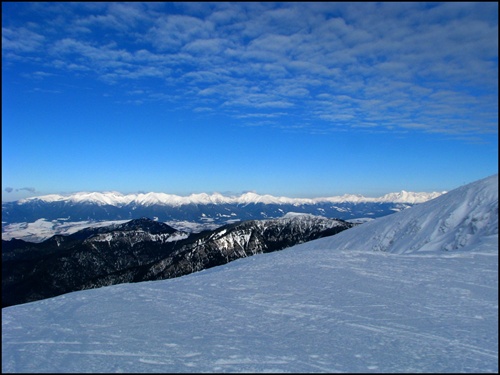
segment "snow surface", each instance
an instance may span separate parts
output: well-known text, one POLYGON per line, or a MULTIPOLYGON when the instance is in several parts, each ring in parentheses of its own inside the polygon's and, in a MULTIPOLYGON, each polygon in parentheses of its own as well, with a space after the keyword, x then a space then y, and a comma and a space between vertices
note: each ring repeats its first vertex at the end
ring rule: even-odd
MULTIPOLYGON (((50 221, 43 218, 31 223, 26 222, 6 224, 2 229, 2 239, 7 241, 14 238, 36 243, 41 242, 57 234, 62 235, 69 235, 86 228, 109 226, 117 224, 122 224, 131 220, 94 221, 85 221, 71 222, 64 219, 52 220, 50 221)), ((206 223, 200 223, 185 221, 175 220, 164 222, 168 225, 180 231, 198 233, 204 230, 214 230, 222 224, 206 223)))
POLYGON ((396 213, 376 219, 330 237, 324 238, 315 242, 314 246, 321 248, 325 247, 337 249, 386 251, 393 253, 409 253, 420 251, 453 250, 478 243, 488 236, 498 236, 498 175, 494 175, 461 187, 439 197, 396 213))
POLYGON ((277 252, 239 259, 228 264, 169 280, 119 285, 71 293, 53 298, 2 309, 2 372, 339 372, 498 372, 498 176, 493 176, 448 193, 444 196, 390 216, 371 221, 331 237, 317 240, 277 252), (372 251, 381 243, 387 244, 386 251, 372 251), (436 222, 444 232, 430 230, 436 222), (408 244, 406 250, 399 240, 401 235, 408 244), (444 251, 447 239, 451 241, 450 251, 444 251), (355 232, 356 241, 346 234, 355 232), (351 244, 340 249, 336 245, 351 244), (377 238, 377 230, 384 232, 377 238))
POLYGON ((422 192, 409 192, 403 191, 396 193, 391 193, 376 198, 359 195, 346 194, 342 196, 325 197, 317 198, 298 198, 276 197, 269 195, 261 195, 251 192, 245 193, 239 196, 224 196, 219 193, 210 194, 205 193, 197 194, 192 194, 188 196, 180 196, 171 194, 150 192, 150 193, 131 194, 125 195, 118 192, 81 192, 69 195, 60 195, 54 194, 23 199, 18 201, 19 204, 39 200, 47 202, 54 202, 58 201, 79 203, 86 202, 102 205, 123 206, 131 203, 146 206, 161 204, 159 205, 178 206, 192 204, 240 204, 244 205, 253 203, 276 204, 315 204, 320 202, 341 203, 350 202, 354 203, 369 202, 378 202, 383 203, 388 202, 418 204, 435 198, 447 192, 434 192, 430 193, 422 192))
POLYGON ((41 242, 51 237, 56 234, 67 235, 72 234, 78 231, 86 228, 108 226, 116 224, 122 224, 131 220, 96 221, 86 221, 70 222, 65 219, 53 220, 50 221, 42 218, 31 223, 25 222, 8 224, 2 227, 2 240, 9 240, 14 238, 24 240, 30 242, 41 242))

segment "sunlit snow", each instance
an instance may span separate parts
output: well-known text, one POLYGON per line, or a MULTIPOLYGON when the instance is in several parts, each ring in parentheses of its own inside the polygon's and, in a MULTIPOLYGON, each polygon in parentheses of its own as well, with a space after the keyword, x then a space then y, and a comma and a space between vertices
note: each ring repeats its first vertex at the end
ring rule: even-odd
POLYGON ((27 223, 27 222, 7 224, 2 227, 2 240, 9 240, 13 238, 20 239, 31 242, 40 242, 49 238, 56 234, 67 235, 74 233, 85 228, 94 227, 99 227, 125 223, 130 220, 97 221, 86 221, 70 222, 66 219, 52 220, 50 221, 42 218, 32 223, 27 223))
POLYGON ((428 193, 424 192, 408 192, 404 191, 393 193, 389 193, 380 197, 367 197, 360 195, 345 194, 341 196, 324 197, 314 198, 299 198, 277 197, 268 194, 262 195, 251 192, 245 193, 238 196, 225 196, 219 193, 207 194, 208 193, 193 194, 186 196, 180 196, 171 194, 150 192, 151 193, 129 194, 125 195, 117 192, 83 192, 67 195, 55 195, 57 194, 26 198, 19 201, 19 203, 24 203, 39 200, 47 202, 61 201, 70 202, 88 202, 101 205, 105 205, 120 206, 132 203, 147 206, 157 204, 173 206, 178 206, 192 204, 218 204, 225 203, 242 204, 242 205, 254 203, 277 204, 314 204, 320 202, 342 203, 349 202, 355 203, 366 202, 378 202, 409 203, 413 204, 422 203, 446 193, 445 191, 428 193))
MULTIPOLYGON (((50 221, 42 218, 32 223, 25 222, 6 224, 2 228, 2 240, 9 240, 14 238, 24 240, 30 242, 41 242, 57 234, 62 235, 69 235, 85 228, 94 227, 101 227, 124 223, 131 220, 94 221, 86 221, 70 222, 65 219, 53 220, 50 221)), ((197 233, 206 230, 213 230, 221 225, 207 222, 203 223, 176 220, 174 221, 165 221, 166 224, 180 231, 197 233)), ((227 220, 227 224, 233 221, 227 220)))

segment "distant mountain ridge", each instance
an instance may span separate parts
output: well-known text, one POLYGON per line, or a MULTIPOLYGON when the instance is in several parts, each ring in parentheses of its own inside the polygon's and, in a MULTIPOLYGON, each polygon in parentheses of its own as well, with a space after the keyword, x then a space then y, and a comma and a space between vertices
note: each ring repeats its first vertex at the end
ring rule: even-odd
POLYGON ((378 198, 369 198, 358 195, 348 195, 326 198, 290 198, 246 193, 239 196, 225 196, 221 194, 193 194, 185 197, 161 193, 133 194, 125 195, 115 192, 102 193, 96 192, 67 195, 51 195, 29 198, 13 202, 2 202, 2 224, 33 222, 39 219, 76 221, 89 220, 99 221, 120 220, 129 220, 142 217, 155 218, 160 221, 186 221, 198 223, 212 223, 221 225, 244 220, 258 220, 283 217, 287 212, 298 212, 345 220, 367 217, 372 218, 384 216, 441 196, 445 192, 418 193, 404 191, 397 193, 390 193, 378 198))
POLYGON ((117 192, 81 192, 65 195, 54 194, 28 198, 17 201, 18 204, 24 204, 32 201, 55 202, 90 203, 120 207, 132 204, 147 206, 160 204, 161 205, 176 206, 194 204, 253 204, 257 203, 270 204, 314 204, 327 202, 330 203, 350 203, 371 202, 386 203, 390 202, 395 203, 407 203, 412 204, 421 203, 437 197, 447 192, 408 192, 404 190, 400 192, 386 194, 380 197, 366 197, 362 195, 345 194, 341 196, 324 197, 314 198, 300 198, 276 197, 268 194, 260 195, 252 192, 248 192, 237 196, 226 196, 219 193, 207 194, 208 193, 193 194, 185 196, 154 192, 134 194, 124 194, 117 192))

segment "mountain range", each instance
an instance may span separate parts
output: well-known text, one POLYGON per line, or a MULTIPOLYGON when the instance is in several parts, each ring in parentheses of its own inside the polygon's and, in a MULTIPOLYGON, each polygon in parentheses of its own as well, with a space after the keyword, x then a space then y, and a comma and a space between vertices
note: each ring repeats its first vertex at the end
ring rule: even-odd
POLYGON ((74 291, 122 283, 165 279, 184 275, 223 264, 242 257, 279 250, 304 242, 338 233, 355 225, 344 221, 304 214, 289 214, 279 219, 244 221, 226 225, 216 229, 194 233, 179 231, 164 223, 145 218, 136 219, 120 224, 94 228, 86 228, 68 236, 56 235, 37 244, 16 239, 2 241, 2 307, 51 297, 74 291))
POLYGON ((160 221, 184 221, 220 225, 242 220, 253 220, 278 218, 289 212, 305 213, 338 219, 375 218, 390 214, 437 197, 446 192, 420 193, 402 191, 398 193, 392 193, 376 198, 365 197, 360 195, 347 195, 325 198, 290 198, 246 193, 239 196, 225 196, 217 193, 209 195, 205 193, 180 196, 162 193, 131 194, 125 195, 115 192, 85 192, 68 195, 49 195, 2 203, 2 225, 25 222, 30 223, 42 218, 49 220, 65 220, 75 222, 86 220, 100 221, 107 220, 128 220, 144 217, 155 218, 160 221))

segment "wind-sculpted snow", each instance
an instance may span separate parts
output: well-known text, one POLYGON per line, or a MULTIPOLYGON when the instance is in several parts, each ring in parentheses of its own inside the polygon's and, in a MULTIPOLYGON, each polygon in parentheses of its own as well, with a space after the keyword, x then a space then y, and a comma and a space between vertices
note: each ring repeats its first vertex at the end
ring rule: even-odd
POLYGON ((478 243, 488 236, 498 235, 498 174, 464 186, 463 186, 435 199, 403 211, 368 222, 331 238, 325 239, 321 242, 316 242, 316 246, 324 246, 334 249, 343 249, 384 251, 394 253, 408 253, 441 250, 455 250, 478 243))

